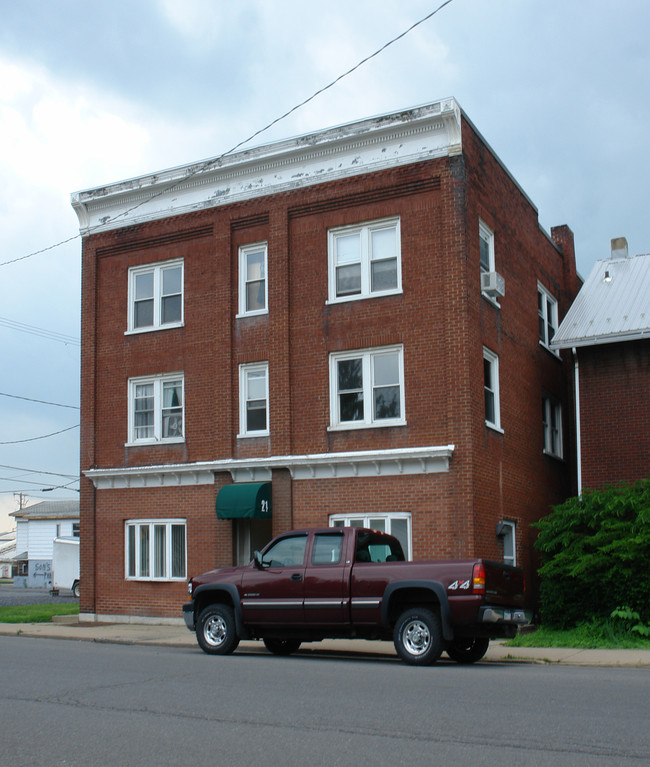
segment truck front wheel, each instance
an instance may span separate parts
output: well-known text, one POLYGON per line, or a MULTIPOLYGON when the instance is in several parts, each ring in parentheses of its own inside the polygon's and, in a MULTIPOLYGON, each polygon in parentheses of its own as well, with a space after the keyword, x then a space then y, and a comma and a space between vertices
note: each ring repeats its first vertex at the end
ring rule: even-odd
POLYGON ((213 604, 204 608, 199 615, 196 627, 197 642, 205 653, 222 655, 234 652, 240 641, 236 631, 235 617, 232 608, 223 604, 213 604))
POLYGON ((394 628, 394 643, 397 653, 402 660, 412 665, 429 665, 435 662, 440 656, 444 647, 440 617, 438 613, 426 608, 409 608, 401 614, 394 628))
POLYGON ((489 644, 489 639, 481 637, 471 637, 462 639, 454 640, 446 649, 447 655, 454 661, 461 664, 469 664, 474 663, 481 659, 487 651, 489 644))

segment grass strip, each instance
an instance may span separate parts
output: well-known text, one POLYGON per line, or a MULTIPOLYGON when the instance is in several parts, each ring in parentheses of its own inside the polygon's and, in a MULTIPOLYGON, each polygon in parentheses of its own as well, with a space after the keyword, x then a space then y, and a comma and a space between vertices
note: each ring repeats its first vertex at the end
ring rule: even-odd
POLYGON ((645 649, 650 650, 650 640, 630 631, 625 631, 612 625, 610 621, 600 622, 595 621, 584 623, 572 629, 562 630, 556 630, 541 626, 534 632, 521 634, 505 643, 509 647, 554 647, 588 649, 645 649))
POLYGON ((8 606, 0 607, 0 623, 39 623, 51 621, 53 616, 62 615, 78 615, 79 611, 79 604, 70 603, 68 604, 43 604, 21 605, 8 606))

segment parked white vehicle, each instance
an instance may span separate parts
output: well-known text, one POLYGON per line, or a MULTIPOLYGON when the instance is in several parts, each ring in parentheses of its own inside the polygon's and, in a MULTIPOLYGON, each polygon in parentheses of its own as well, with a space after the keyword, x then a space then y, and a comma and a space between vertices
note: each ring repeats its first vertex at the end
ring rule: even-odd
POLYGON ((80 594, 79 571, 79 537, 56 537, 53 542, 52 575, 52 591, 57 592, 61 589, 70 589, 77 598, 80 594))

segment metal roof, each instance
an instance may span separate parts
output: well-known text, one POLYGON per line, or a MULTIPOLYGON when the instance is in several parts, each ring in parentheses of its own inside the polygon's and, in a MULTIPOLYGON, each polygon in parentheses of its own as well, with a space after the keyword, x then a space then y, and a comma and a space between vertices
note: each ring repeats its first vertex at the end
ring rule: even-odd
POLYGON ((597 261, 553 338, 552 348, 569 348, 650 338, 650 254, 631 257, 613 258, 597 261))
POLYGON ((18 519, 79 519, 79 499, 72 500, 60 500, 41 502, 24 508, 9 515, 18 519))

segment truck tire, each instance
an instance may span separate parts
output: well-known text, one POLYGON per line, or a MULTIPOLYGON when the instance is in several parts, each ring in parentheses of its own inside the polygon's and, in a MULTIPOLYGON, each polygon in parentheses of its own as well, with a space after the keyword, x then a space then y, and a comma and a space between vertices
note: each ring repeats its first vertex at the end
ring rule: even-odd
POLYGON ((267 649, 273 654, 287 656, 297 651, 301 644, 301 640, 277 638, 264 638, 263 641, 267 649))
POLYGON ((196 630, 197 641, 202 650, 209 654, 223 655, 232 653, 237 647, 240 640, 237 634, 234 613, 230 606, 222 604, 212 604, 202 610, 197 621, 196 630))
POLYGON ((393 637, 396 650, 401 659, 411 665, 429 665, 435 662, 440 656, 444 648, 440 617, 438 613, 426 608, 410 608, 402 613, 395 625, 393 637))
POLYGON ((489 639, 481 637, 470 637, 456 640, 447 647, 446 652, 450 659, 460 664, 469 664, 474 663, 484 657, 489 645, 489 639))
POLYGON ((80 584, 79 580, 75 580, 72 586, 72 593, 74 597, 79 598, 80 596, 80 584))

